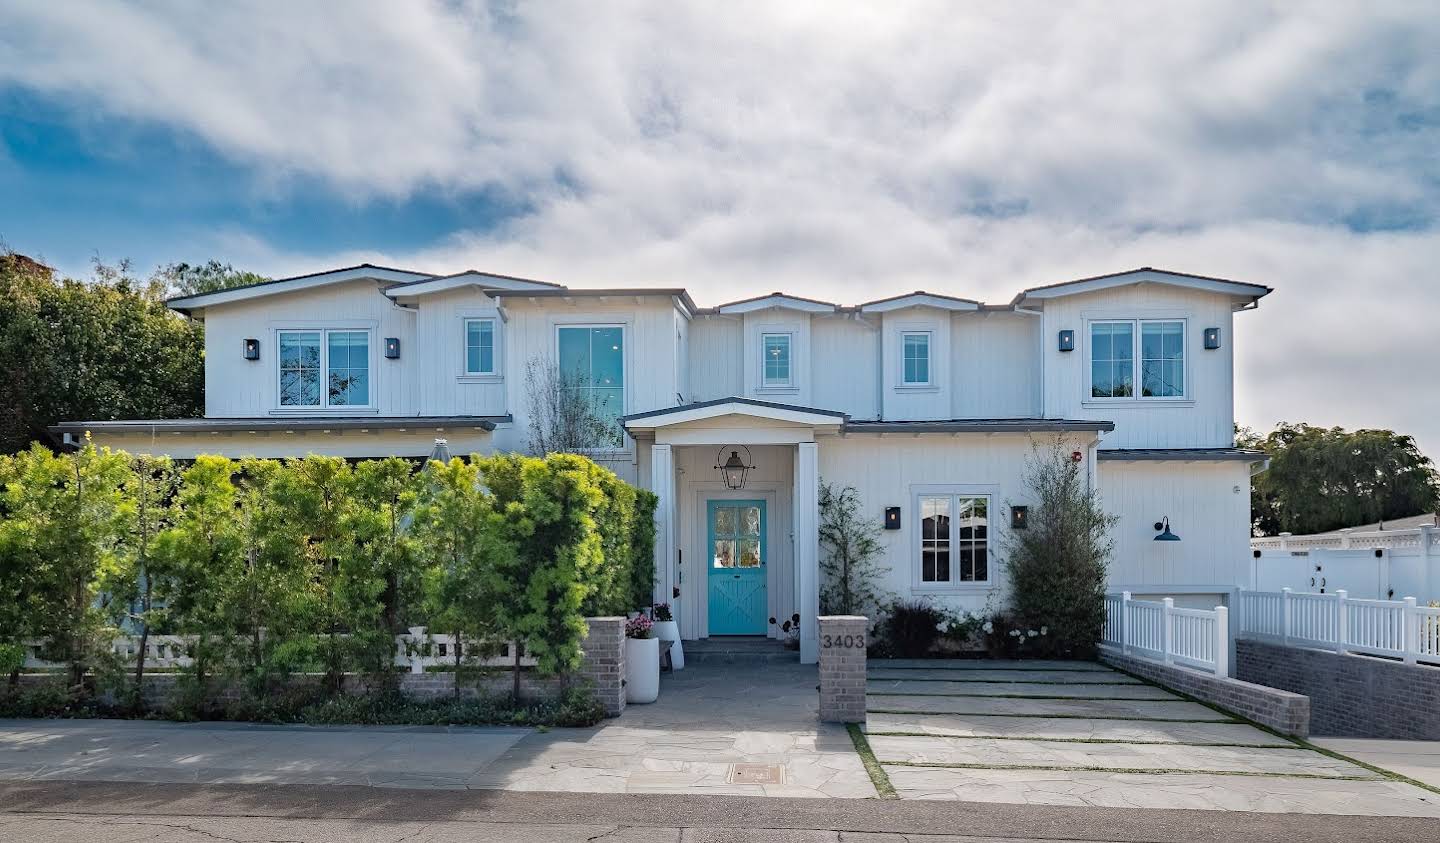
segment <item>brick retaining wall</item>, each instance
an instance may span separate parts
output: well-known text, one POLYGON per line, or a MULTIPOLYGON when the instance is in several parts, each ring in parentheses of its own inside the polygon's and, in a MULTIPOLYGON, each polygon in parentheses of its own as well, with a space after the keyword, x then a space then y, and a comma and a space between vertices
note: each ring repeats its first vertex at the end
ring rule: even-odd
POLYGON ((1226 677, 1221 677, 1176 665, 1169 665, 1125 654, 1102 647, 1100 661, 1193 697, 1215 705, 1288 735, 1305 738, 1311 729, 1311 700, 1302 694, 1226 677))
POLYGON ((1440 668, 1357 655, 1345 655, 1242 638, 1236 645, 1236 672, 1240 678, 1307 695, 1311 701, 1311 732, 1318 735, 1396 739, 1440 740, 1440 668))
POLYGON ((866 719, 866 677, 867 661, 866 640, 867 618, 863 616, 819 616, 819 719, 828 722, 864 723, 866 719))

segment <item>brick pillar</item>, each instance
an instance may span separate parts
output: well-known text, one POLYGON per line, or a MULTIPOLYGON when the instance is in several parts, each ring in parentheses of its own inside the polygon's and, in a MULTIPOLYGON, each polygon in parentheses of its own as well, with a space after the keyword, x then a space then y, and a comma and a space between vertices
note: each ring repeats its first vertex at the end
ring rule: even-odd
POLYGON ((823 616, 818 618, 820 695, 819 720, 828 722, 863 723, 866 718, 865 683, 866 679, 866 631, 869 620, 863 616, 823 616))
POLYGON ((586 619, 589 631, 582 645, 584 654, 579 676, 590 682, 592 691, 603 706, 607 716, 618 716, 623 712, 625 705, 624 679, 626 670, 625 661, 625 617, 595 617, 586 619))

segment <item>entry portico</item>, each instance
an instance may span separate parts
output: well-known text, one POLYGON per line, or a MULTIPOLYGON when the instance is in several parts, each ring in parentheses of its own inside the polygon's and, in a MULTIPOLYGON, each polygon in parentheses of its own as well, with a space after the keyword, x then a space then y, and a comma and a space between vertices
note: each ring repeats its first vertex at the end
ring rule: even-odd
POLYGON ((657 495, 656 602, 670 602, 684 638, 694 639, 726 634, 781 635, 767 620, 800 614, 800 661, 813 664, 818 658, 816 619, 819 613, 818 522, 819 464, 817 438, 838 434, 847 417, 841 412, 733 397, 627 416, 622 421, 637 443, 642 463, 649 462, 650 489, 657 495), (731 488, 717 469, 733 452, 749 469, 742 487, 731 488))

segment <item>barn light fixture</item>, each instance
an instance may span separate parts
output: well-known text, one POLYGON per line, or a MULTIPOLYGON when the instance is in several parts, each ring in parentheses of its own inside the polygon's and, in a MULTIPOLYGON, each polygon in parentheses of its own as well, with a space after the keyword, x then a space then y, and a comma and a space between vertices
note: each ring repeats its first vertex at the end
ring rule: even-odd
POLYGON ((717 454, 715 469, 720 472, 727 489, 734 490, 743 489, 747 478, 748 472, 756 467, 751 462, 751 453, 747 446, 739 445, 748 452, 746 457, 743 461, 738 455, 738 450, 731 450, 728 458, 721 462, 721 457, 729 446, 723 446, 717 454))
POLYGON ((1171 531, 1168 516, 1162 518, 1162 522, 1155 522, 1154 527, 1158 534, 1154 538, 1155 541, 1165 541, 1172 542, 1181 541, 1180 537, 1171 531))

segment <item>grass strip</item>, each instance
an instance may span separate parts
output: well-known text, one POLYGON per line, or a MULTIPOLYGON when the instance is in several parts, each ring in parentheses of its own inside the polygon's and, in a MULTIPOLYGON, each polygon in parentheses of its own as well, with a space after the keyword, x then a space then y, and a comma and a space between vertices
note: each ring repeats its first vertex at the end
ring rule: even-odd
POLYGON ((858 724, 848 723, 847 729, 855 749, 880 798, 885 799, 898 799, 898 795, 889 778, 874 753, 864 732, 859 728, 858 724))
POLYGON ((1298 749, 1292 742, 1252 744, 1225 742, 1134 740, 1090 738, 1044 737, 1009 735, 966 735, 911 731, 881 731, 867 730, 866 735, 873 737, 916 737, 954 739, 999 740, 1085 744, 1104 744, 1166 746, 1180 746, 1206 748, 1270 749, 1298 749))
POLYGON ((1109 715, 1101 716, 1078 714, 1029 714, 1007 713, 953 712, 921 711, 896 709, 881 709, 869 708, 868 714, 883 714, 931 716, 990 717, 1008 717, 1038 719, 1059 719, 1123 721, 1195 723, 1206 724, 1222 723, 1241 724, 1247 722, 1239 719, 1213 720, 1205 720, 1190 718, 1147 717, 1141 716, 1115 716, 1109 715))
POLYGON ((1075 685, 1110 686, 1136 687, 1145 684, 1131 681, 1057 682, 1044 680, 1020 679, 962 679, 940 678, 902 677, 879 677, 867 676, 868 681, 940 682, 946 682, 970 684, 1004 684, 1027 685, 1047 685, 1063 687, 1075 685))
POLYGON ((1083 696, 1012 694, 983 694, 958 692, 950 693, 939 693, 889 691, 878 690, 866 692, 868 696, 918 697, 1006 699, 1093 701, 1106 701, 1160 703, 1183 703, 1191 701, 1182 699, 1153 699, 1126 697, 1096 696, 1083 696))
POLYGON ((1375 781, 1371 776, 1330 775, 1317 773, 1246 771, 1201 769, 1193 770, 1158 768, 1123 768, 1082 765, 1030 765, 975 763, 955 763, 892 761, 880 761, 884 765, 920 768, 1034 771, 1093 772, 1119 774, 1166 775, 1210 775, 1267 778, 1290 778, 1350 781, 1375 781))
POLYGON ((1309 750, 1333 759, 1350 763, 1392 781, 1408 784, 1435 794, 1440 794, 1440 788, 1404 775, 1317 745, 1305 739, 1285 734, 1271 727, 1236 714, 1218 705, 1191 696, 1162 684, 1117 667, 1110 666, 1116 671, 1150 685, 1159 687, 1185 699, 1195 702, 1220 713, 1236 718, 1236 722, 1247 724, 1300 748, 1309 750))

